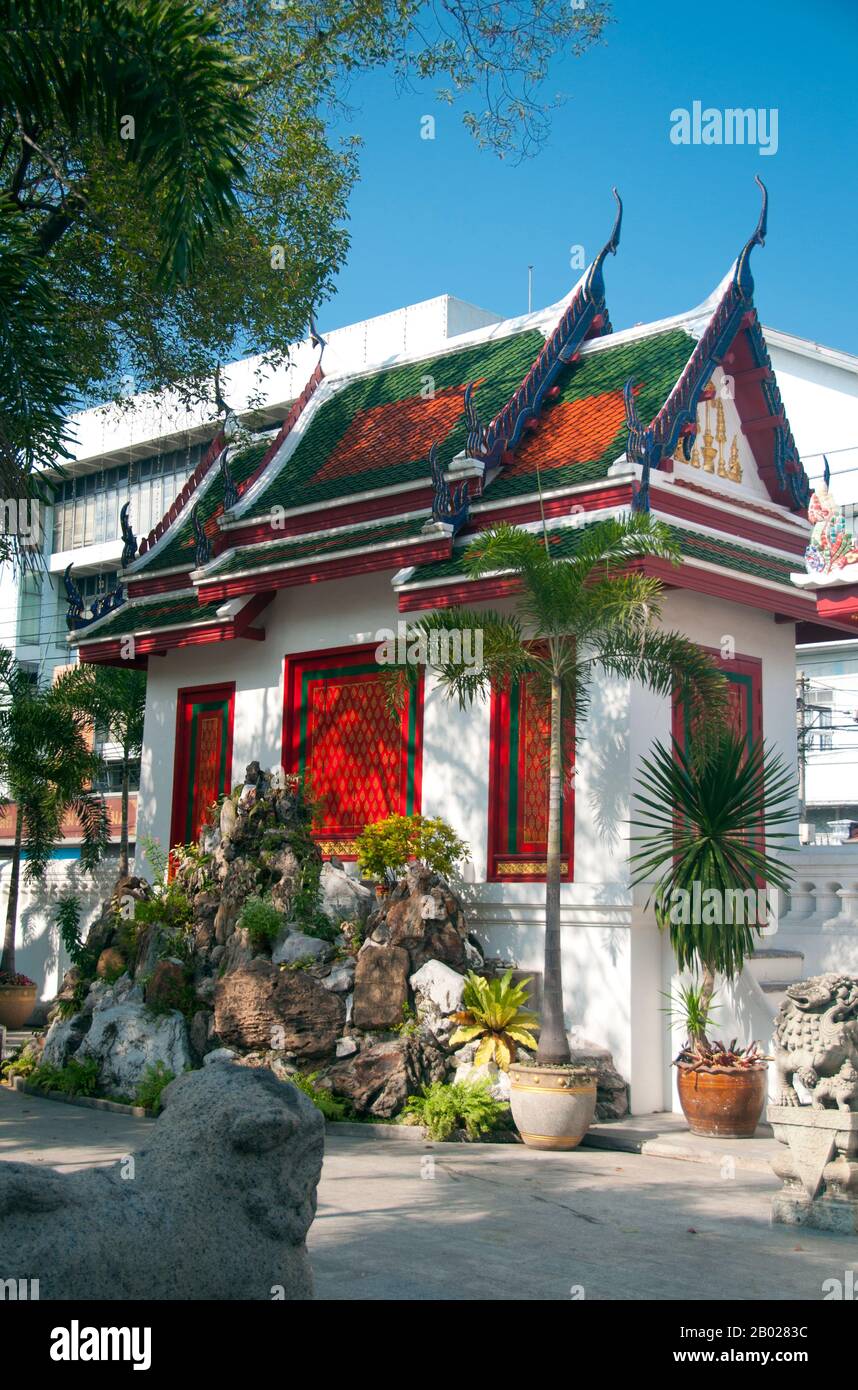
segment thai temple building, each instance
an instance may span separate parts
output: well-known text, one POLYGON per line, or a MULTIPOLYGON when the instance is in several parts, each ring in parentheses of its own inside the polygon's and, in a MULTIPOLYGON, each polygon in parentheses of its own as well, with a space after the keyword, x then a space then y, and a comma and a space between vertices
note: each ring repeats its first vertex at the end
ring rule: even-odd
MULTIPOLYGON (((759 223, 713 292, 691 311, 616 332, 612 325, 605 271, 620 245, 622 204, 608 240, 564 302, 506 321, 485 320, 437 343, 357 363, 316 334, 288 412, 251 437, 224 388, 220 427, 164 517, 138 539, 133 513, 125 515, 120 577, 93 614, 70 582, 70 646, 84 662, 140 665, 148 670, 148 699, 137 816, 138 834, 172 845, 195 839, 207 808, 255 760, 305 777, 322 809, 318 835, 323 854, 350 864, 362 825, 395 812, 444 816, 471 848, 465 876, 474 932, 488 953, 535 973, 541 969, 547 805, 546 720, 527 680, 464 712, 444 699, 430 672, 411 689, 399 719, 391 718, 376 648, 416 615, 454 604, 514 606, 515 583, 504 573, 469 581, 462 568, 462 552, 477 531, 502 520, 546 531, 553 555, 573 555, 587 527, 602 518, 646 510, 667 525, 683 553, 680 567, 649 559, 642 568, 664 580, 663 621, 711 651, 730 683, 738 728, 765 739, 796 767, 795 644, 843 640, 858 624, 858 550, 804 471, 754 301, 753 274, 766 233, 766 194, 759 223)), ((574 1038, 607 1048, 629 1085, 636 1113, 670 1108, 673 1046, 661 1008, 675 968, 642 892, 628 888, 629 813, 637 768, 655 740, 682 736, 681 713, 673 701, 607 676, 597 683, 564 807, 562 930, 567 1021, 574 1038)), ((724 1000, 718 1031, 767 1039, 784 980, 823 967, 855 936, 845 881, 825 908, 808 898, 780 905, 779 934, 724 1000)))

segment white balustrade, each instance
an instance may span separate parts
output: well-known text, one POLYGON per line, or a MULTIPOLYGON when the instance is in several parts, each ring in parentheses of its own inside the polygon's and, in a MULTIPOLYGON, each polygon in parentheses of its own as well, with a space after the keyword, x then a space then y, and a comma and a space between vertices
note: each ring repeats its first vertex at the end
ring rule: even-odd
POLYGON ((790 893, 780 896, 778 916, 778 933, 803 933, 858 931, 858 842, 843 845, 803 846, 794 854, 785 857, 794 877, 790 893))

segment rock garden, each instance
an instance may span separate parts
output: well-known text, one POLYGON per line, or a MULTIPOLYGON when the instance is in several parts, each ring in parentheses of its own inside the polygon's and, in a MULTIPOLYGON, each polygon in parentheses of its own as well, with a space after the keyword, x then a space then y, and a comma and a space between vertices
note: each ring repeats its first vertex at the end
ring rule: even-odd
MULTIPOLYGON (((422 1123, 438 1138, 514 1134, 507 1104, 510 1062, 529 1059, 536 1045, 528 985, 498 962, 488 961, 468 929, 465 908, 450 871, 464 848, 444 822, 395 816, 366 832, 361 845, 362 881, 335 859, 324 863, 310 832, 312 812, 296 779, 253 763, 241 785, 214 807, 198 844, 173 851, 170 862, 152 844, 146 847, 155 882, 133 877, 121 879, 83 942, 73 900, 60 907, 60 934, 73 962, 51 1012, 48 1030, 6 1067, 42 1089, 136 1103, 158 1112, 160 1091, 178 1075, 228 1057, 242 1066, 268 1068, 309 1095, 329 1119, 422 1123)), ((615 1117, 627 1109, 626 1087, 606 1054, 587 1059, 598 1072, 600 1116, 615 1117)))

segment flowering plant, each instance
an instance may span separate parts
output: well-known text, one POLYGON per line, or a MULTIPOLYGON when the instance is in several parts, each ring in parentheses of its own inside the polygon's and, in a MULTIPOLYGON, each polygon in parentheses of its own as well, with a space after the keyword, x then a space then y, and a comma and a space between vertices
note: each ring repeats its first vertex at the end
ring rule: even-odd
POLYGON ((6 971, 0 971, 0 987, 13 986, 32 986, 36 983, 24 974, 6 971))

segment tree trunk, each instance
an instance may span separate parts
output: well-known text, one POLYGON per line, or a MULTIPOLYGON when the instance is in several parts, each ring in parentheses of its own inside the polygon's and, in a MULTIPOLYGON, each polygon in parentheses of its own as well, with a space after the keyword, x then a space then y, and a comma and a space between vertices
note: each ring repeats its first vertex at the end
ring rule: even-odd
POLYGON ((127 749, 123 750, 121 797, 121 827, 119 869, 119 878, 127 878, 129 871, 129 858, 128 847, 129 841, 128 830, 129 808, 129 761, 127 749))
MULTIPOLYGON (((700 999, 701 1016, 703 1020, 707 1019, 715 987, 715 971, 705 962, 701 962, 702 968, 700 999)), ((707 1033, 707 1023, 703 1022, 695 1041, 708 1042, 707 1033)))
POLYGON ((562 793, 562 728, 561 687, 559 677, 551 676, 551 720, 550 743, 548 839, 546 877, 546 905, 542 1023, 536 1061, 548 1064, 567 1064, 571 1060, 564 1019, 562 971, 560 945, 561 823, 562 793))
POLYGON ((12 974, 16 973, 15 952, 16 922, 19 893, 21 853, 23 826, 23 819, 20 806, 16 806, 16 815, 15 839, 11 864, 11 871, 3 947, 0 957, 0 972, 6 971, 12 974))

